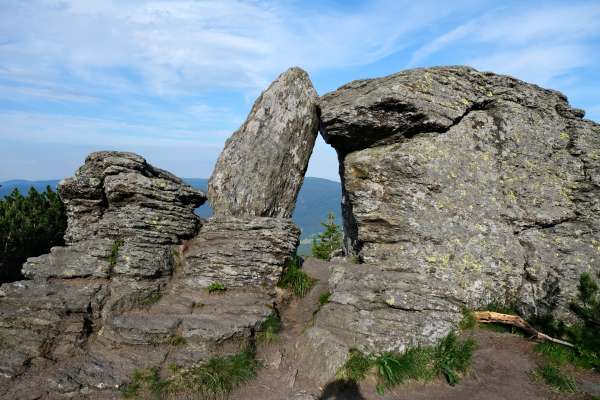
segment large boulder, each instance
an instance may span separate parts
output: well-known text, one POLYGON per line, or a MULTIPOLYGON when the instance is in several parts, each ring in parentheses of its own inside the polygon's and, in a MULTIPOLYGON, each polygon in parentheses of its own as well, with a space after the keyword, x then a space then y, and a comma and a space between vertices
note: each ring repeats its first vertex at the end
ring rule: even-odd
POLYGON ((581 272, 600 272, 600 126, 583 118, 583 111, 571 108, 564 95, 505 76, 479 72, 466 66, 409 70, 384 78, 352 82, 321 98, 323 137, 339 151, 343 189, 343 205, 347 252, 356 254, 365 264, 335 268, 330 283, 333 297, 318 315, 316 326, 334 333, 348 343, 368 351, 401 350, 407 346, 432 343, 453 329, 461 317, 461 308, 479 308, 494 300, 516 306, 526 316, 564 313, 575 296, 581 272))
POLYGON ((292 214, 319 128, 318 105, 318 97, 306 72, 298 68, 291 68, 279 76, 256 101, 245 123, 228 139, 209 180, 208 193, 211 205, 216 215, 280 217, 289 218, 292 214))

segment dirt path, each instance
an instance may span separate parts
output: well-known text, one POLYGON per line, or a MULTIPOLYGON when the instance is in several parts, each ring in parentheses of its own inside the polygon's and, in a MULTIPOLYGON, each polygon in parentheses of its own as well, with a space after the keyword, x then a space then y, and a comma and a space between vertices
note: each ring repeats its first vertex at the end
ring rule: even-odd
MULTIPOLYGON (((501 333, 483 329, 478 329, 462 334, 472 336, 478 345, 473 357, 471 372, 457 385, 453 387, 441 380, 428 384, 412 383, 404 384, 381 396, 376 394, 376 382, 367 380, 359 385, 335 382, 325 387, 319 400, 516 400, 589 400, 594 398, 583 394, 565 394, 556 392, 552 388, 533 378, 531 372, 541 359, 533 350, 534 343, 516 335, 501 333)), ((319 280, 307 296, 301 299, 293 299, 281 306, 280 312, 283 323, 283 327, 277 342, 260 346, 257 355, 263 364, 256 378, 232 394, 231 400, 317 400, 314 396, 298 394, 301 388, 295 387, 296 366, 288 364, 286 356, 290 354, 296 340, 312 322, 314 312, 318 309, 319 297, 328 291, 327 283, 329 272, 328 264, 308 257, 303 267, 308 274, 319 280)), ((600 391, 600 374, 583 371, 572 371, 579 381, 584 380, 587 386, 600 391)), ((319 388, 311 388, 312 393, 319 388)))

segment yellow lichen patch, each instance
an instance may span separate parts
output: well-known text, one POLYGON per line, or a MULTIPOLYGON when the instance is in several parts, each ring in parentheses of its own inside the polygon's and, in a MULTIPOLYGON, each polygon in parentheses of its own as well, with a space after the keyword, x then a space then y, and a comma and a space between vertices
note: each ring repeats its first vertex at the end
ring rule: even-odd
POLYGON ((566 141, 568 141, 570 139, 570 135, 568 133, 564 132, 560 132, 560 139, 566 141))

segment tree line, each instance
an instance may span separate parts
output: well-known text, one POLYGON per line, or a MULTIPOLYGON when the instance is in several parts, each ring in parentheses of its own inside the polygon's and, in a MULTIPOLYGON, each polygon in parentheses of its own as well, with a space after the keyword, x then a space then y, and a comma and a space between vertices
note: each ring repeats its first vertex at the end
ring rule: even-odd
POLYGON ((64 235, 67 224, 67 220, 64 205, 57 193, 48 186, 45 191, 38 192, 33 186, 25 197, 16 188, 11 194, 0 200, 0 283, 10 282, 22 279, 21 269, 22 265, 28 258, 48 253, 51 247, 64 245, 64 235))

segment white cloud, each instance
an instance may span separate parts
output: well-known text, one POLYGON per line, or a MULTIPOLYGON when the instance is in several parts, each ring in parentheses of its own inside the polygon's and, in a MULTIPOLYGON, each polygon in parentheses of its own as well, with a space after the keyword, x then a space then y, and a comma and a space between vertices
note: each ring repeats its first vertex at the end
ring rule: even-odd
POLYGON ((11 71, 22 70, 21 74, 40 79, 55 78, 66 72, 86 82, 103 82, 121 91, 134 91, 143 88, 162 95, 189 93, 215 87, 255 90, 263 88, 278 73, 291 65, 300 65, 307 69, 336 68, 373 62, 398 50, 410 39, 410 32, 434 22, 461 7, 461 2, 449 9, 436 6, 436 2, 391 1, 381 0, 372 2, 352 12, 341 12, 317 6, 303 8, 302 3, 226 0, 213 1, 165 0, 144 1, 78 0, 21 2, 14 0, 6 0, 0 8, 0 36, 8 39, 0 46, 1 76, 15 78, 11 71))
POLYGON ((546 84, 577 68, 594 65, 598 62, 597 45, 592 42, 600 36, 600 3, 572 3, 558 5, 542 6, 535 4, 521 8, 510 7, 492 10, 485 14, 466 22, 423 45, 413 53, 410 64, 417 65, 443 51, 455 52, 454 59, 481 69, 514 75, 520 78, 542 84, 546 84))
POLYGON ((225 131, 204 131, 192 129, 173 128, 166 134, 163 126, 155 126, 151 124, 138 124, 125 121, 77 116, 48 114, 31 112, 6 111, 0 113, 0 119, 3 124, 0 134, 0 139, 15 140, 40 143, 49 143, 71 145, 90 145, 114 147, 156 146, 177 147, 184 145, 195 147, 209 148, 217 150, 221 148, 225 137, 225 131))

